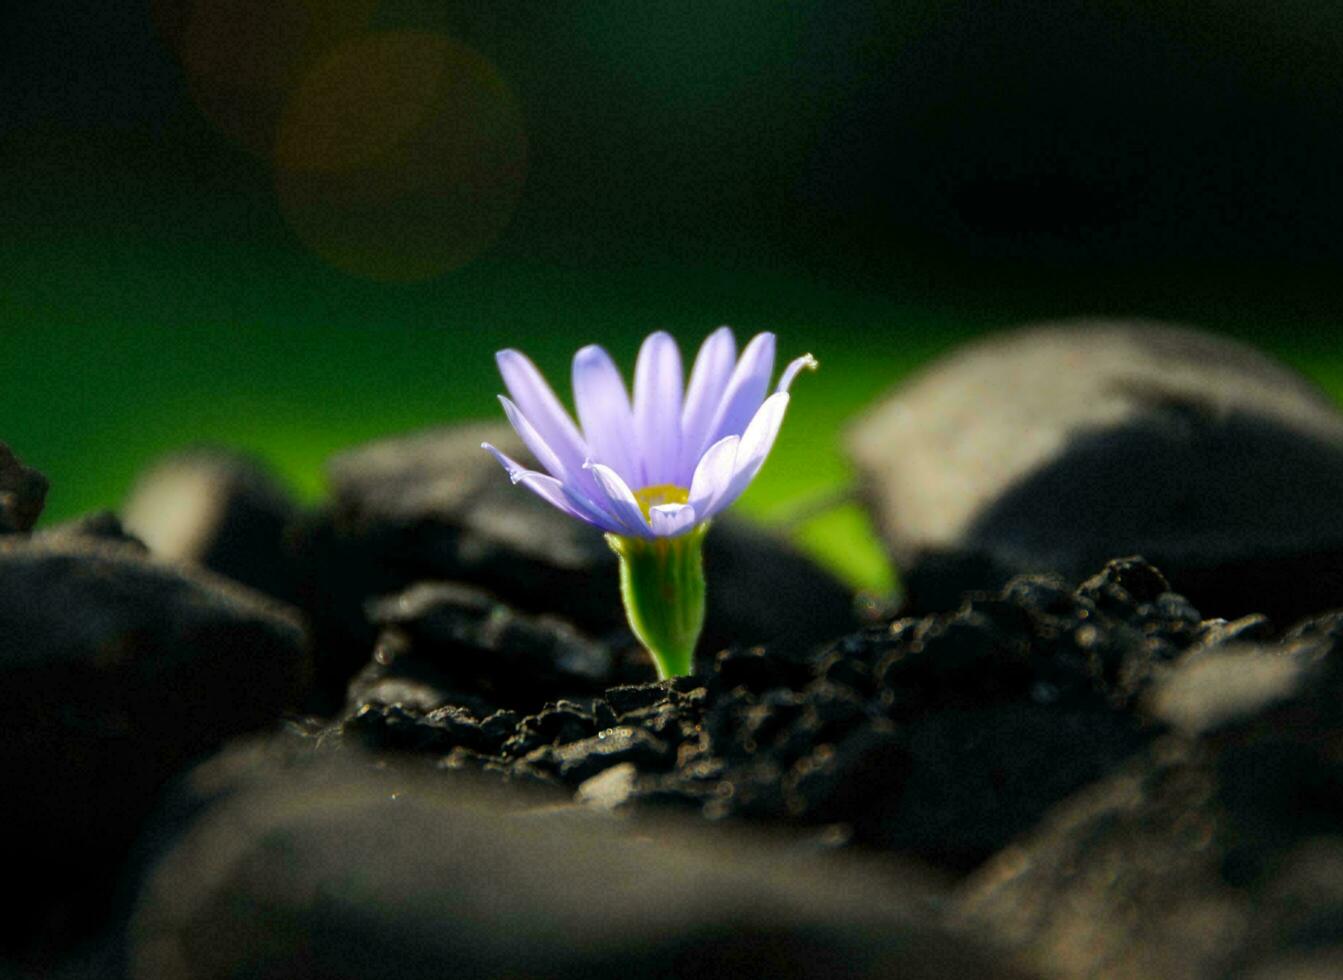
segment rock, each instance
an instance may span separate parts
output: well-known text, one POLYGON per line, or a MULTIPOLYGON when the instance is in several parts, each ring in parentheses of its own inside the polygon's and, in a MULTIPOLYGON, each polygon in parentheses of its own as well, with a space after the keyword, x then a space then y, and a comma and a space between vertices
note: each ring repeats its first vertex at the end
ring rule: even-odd
POLYGON ((641 822, 635 835, 621 822, 531 808, 526 796, 483 796, 459 776, 376 771, 342 756, 318 765, 245 772, 194 816, 155 865, 139 895, 130 933, 131 977, 158 980, 227 978, 367 978, 395 976, 584 978, 777 976, 794 978, 1012 976, 1011 966, 969 938, 946 932, 921 908, 934 892, 919 876, 817 856, 773 841, 720 833, 712 840, 681 826, 641 822))
POLYGON ((1244 632, 1202 620, 1186 599, 1170 592, 1160 572, 1134 558, 1115 560, 1074 590, 1051 578, 1020 577, 999 594, 972 596, 958 612, 903 620, 851 634, 806 658, 775 658, 769 648, 727 651, 700 675, 655 683, 617 686, 587 697, 555 702, 533 714, 491 713, 496 702, 477 693, 422 696, 410 685, 370 686, 354 715, 325 729, 322 740, 356 739, 365 748, 419 757, 430 765, 484 769, 512 778, 565 786, 582 802, 596 795, 626 810, 671 806, 696 809, 709 819, 744 818, 816 827, 844 825, 844 841, 906 854, 955 873, 967 872, 1034 825, 1051 807, 1133 758, 1162 725, 1137 710, 1152 685, 1188 649, 1209 657, 1225 655, 1216 637, 1238 638, 1244 632), (631 774, 612 786, 594 780, 615 767, 631 774))
POLYGON ((605 730, 592 737, 564 744, 558 748, 545 748, 539 751, 546 752, 561 779, 570 782, 584 783, 597 774, 614 766, 629 763, 645 770, 669 767, 673 760, 669 745, 643 729, 625 726, 605 730))
POLYGON ((1122 769, 1070 799, 1025 839, 993 858, 967 881, 958 906, 962 925, 987 931, 1025 956, 1046 975, 1127 977, 1328 976, 1328 966, 1343 960, 1343 654, 1337 614, 1297 629, 1275 645, 1239 643, 1216 651, 1195 647, 1164 673, 1147 696, 1150 714, 1174 728, 1122 769))
POLYGON ((1232 645, 1186 658, 1153 694, 1150 706, 1152 713, 1179 731, 1205 733, 1239 722, 1248 714, 1267 709, 1275 702, 1288 700, 1300 691, 1304 675, 1313 665, 1300 657, 1268 656, 1257 645, 1232 645))
MULTIPOLYGON (((368 598, 396 594, 421 581, 459 581, 484 589, 521 612, 560 613, 584 631, 599 638, 619 633, 631 647, 619 597, 616 559, 599 531, 560 513, 525 490, 512 485, 480 443, 489 440, 511 454, 526 455, 509 429, 493 425, 466 425, 377 442, 335 457, 329 466, 332 504, 302 527, 298 534, 304 567, 304 601, 318 635, 319 667, 328 690, 338 691, 367 658, 375 630, 360 613, 368 598)), ((728 644, 770 641, 777 647, 804 650, 853 628, 852 596, 845 587, 781 539, 728 517, 718 521, 705 543, 708 615, 699 651, 707 657, 728 644)), ((641 657, 644 676, 652 676, 651 664, 641 657)))
POLYGON ((730 515, 716 519, 703 548, 707 584, 705 633, 699 648, 701 658, 730 645, 766 644, 779 656, 809 653, 817 646, 855 628, 854 597, 851 591, 777 535, 730 515))
POLYGON ((351 685, 350 700, 352 704, 411 702, 427 710, 447 703, 467 691, 498 706, 532 711, 555 698, 598 694, 613 679, 614 659, 608 648, 554 617, 522 615, 481 590, 450 583, 420 583, 398 595, 370 601, 366 606, 368 620, 381 629, 373 661, 351 685))
POLYGON ((142 541, 126 532, 119 517, 113 512, 103 509, 54 526, 45 527, 34 535, 39 540, 46 543, 70 542, 75 544, 82 539, 90 539, 119 544, 142 553, 147 553, 148 549, 142 541))
POLYGON ((1258 611, 1281 623, 1336 605, 1343 590, 1343 418, 1326 396, 1298 375, 1245 345, 1195 331, 1149 323, 1079 321, 1024 330, 971 344, 930 366, 867 414, 848 435, 866 497, 917 610, 954 607, 965 590, 998 588, 1015 573, 1050 572, 1077 579, 1112 554, 1139 553, 1165 571, 1173 586, 1207 614, 1231 618, 1258 611))
POLYGON ((1150 739, 1152 726, 1133 710, 1159 669, 1195 641, 1202 628, 1169 593, 1131 595, 1124 585, 1158 587, 1163 580, 1154 569, 1123 559, 1075 590, 1049 578, 1018 578, 999 594, 971 596, 958 612, 897 621, 844 637, 812 662, 809 679, 763 690, 741 685, 724 692, 708 677, 709 695, 699 711, 703 735, 685 737, 672 773, 641 779, 633 795, 677 792, 699 801, 707 816, 745 816, 818 825, 844 823, 853 842, 900 852, 960 874, 972 868, 1032 826, 1056 803, 1130 759, 1150 739))
POLYGON ((637 785, 639 774, 637 766, 630 762, 624 762, 604 770, 581 783, 575 793, 574 799, 576 803, 606 811, 615 811, 632 800, 637 785))
POLYGON ((7 913, 0 928, 0 949, 39 949, 86 925, 112 890, 113 878, 160 788, 181 766, 236 734, 274 724, 281 711, 298 699, 306 681, 305 637, 294 612, 216 576, 150 561, 135 547, 85 538, 49 539, 0 540, 0 688, 6 695, 0 716, 0 827, 0 858, 7 867, 42 867, 42 873, 22 880, 23 904, 7 913))
POLYGON ((49 485, 46 477, 35 469, 23 465, 7 444, 0 442, 0 533, 26 532, 32 529, 42 511, 49 485))
POLYGON ((145 542, 154 554, 165 559, 198 564, 273 597, 292 602, 296 593, 293 560, 284 543, 285 530, 296 518, 296 506, 288 492, 264 466, 250 456, 225 449, 205 448, 179 452, 162 459, 139 478, 124 507, 124 521, 127 531, 145 542))

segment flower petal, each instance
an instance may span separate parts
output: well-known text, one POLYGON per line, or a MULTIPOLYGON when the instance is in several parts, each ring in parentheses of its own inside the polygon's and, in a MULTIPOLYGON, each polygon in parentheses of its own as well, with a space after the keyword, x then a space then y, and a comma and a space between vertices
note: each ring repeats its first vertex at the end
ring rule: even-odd
POLYGON ((526 356, 516 350, 508 349, 496 353, 496 360, 503 379, 514 402, 567 471, 581 475, 581 468, 588 455, 588 449, 578 430, 552 390, 535 366, 526 356))
POLYGON ((725 326, 715 331, 704 340, 696 357, 687 388, 681 421, 682 435, 682 451, 677 477, 673 482, 681 486, 688 486, 707 439, 708 431, 732 373, 736 358, 736 345, 731 329, 725 326))
POLYGON ((524 473, 531 472, 488 442, 483 442, 480 447, 489 451, 505 470, 515 485, 524 473))
POLYGON ((711 446, 700 460, 694 471, 689 493, 689 503, 703 520, 716 511, 714 505, 717 499, 727 488, 734 471, 734 464, 740 439, 739 435, 729 435, 711 446))
POLYGON ((610 466, 627 481, 637 480, 634 426, 628 394, 617 369, 608 353, 598 345, 588 345, 574 355, 572 372, 574 397, 580 423, 592 458, 610 466))
POLYGON ((766 332, 757 335, 745 348, 727 385, 705 442, 706 447, 727 435, 742 434, 762 403, 772 374, 775 351, 775 335, 766 332))
POLYGON ((779 392, 767 398, 745 430, 737 450, 732 476, 725 491, 712 502, 707 513, 701 512, 701 519, 706 520, 729 506, 745 491, 759 471, 772 448, 783 420, 790 398, 786 392, 779 392))
POLYGON ((650 335, 643 343, 636 366, 634 393, 634 424, 638 445, 639 467, 635 480, 637 486, 651 486, 675 481, 680 460, 683 372, 680 352, 674 339, 663 330, 650 335))
POLYGON ((651 530, 655 537, 671 537, 685 532, 695 525, 695 509, 688 504, 667 504, 650 507, 651 530))
POLYGON ((795 359, 789 363, 783 372, 775 392, 787 392, 799 372, 804 369, 815 371, 819 366, 818 362, 811 354, 807 353, 795 359))
POLYGON ((586 497, 579 491, 570 485, 562 484, 562 491, 571 504, 580 511, 580 518, 606 532, 621 534, 626 533, 623 524, 615 518, 608 508, 586 497))
POLYGON ((572 477, 564 464, 513 402, 505 396, 499 395, 499 400, 512 427, 541 466, 553 476, 561 480, 572 477))
POLYGON ((616 533, 645 537, 651 537, 652 533, 649 524, 644 518, 637 501, 629 487, 622 478, 609 467, 601 463, 588 462, 587 467, 606 496, 608 508, 621 528, 616 533))
POLYGON ((566 492, 563 484, 555 478, 525 468, 489 443, 482 443, 482 448, 488 450, 505 469, 513 483, 523 485, 560 510, 572 517, 602 526, 586 508, 581 508, 566 492))

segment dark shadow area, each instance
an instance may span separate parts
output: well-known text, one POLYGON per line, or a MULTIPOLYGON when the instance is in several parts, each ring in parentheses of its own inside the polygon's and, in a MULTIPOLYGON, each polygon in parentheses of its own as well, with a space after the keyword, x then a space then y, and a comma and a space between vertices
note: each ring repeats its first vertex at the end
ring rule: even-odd
POLYGON ((1139 553, 1165 572, 1175 590, 1184 593, 1205 616, 1235 617, 1261 611, 1280 625, 1343 602, 1343 458, 1337 445, 1268 419, 1237 412, 1220 415, 1198 402, 1150 400, 1142 414, 1120 427, 1078 434, 1054 460, 1003 494, 971 525, 963 552, 922 559, 905 580, 919 609, 957 603, 969 571, 980 588, 993 589, 1020 572, 1057 572, 1079 578, 1114 554, 1139 553), (1010 568, 981 557, 987 552, 1012 558, 1010 568))

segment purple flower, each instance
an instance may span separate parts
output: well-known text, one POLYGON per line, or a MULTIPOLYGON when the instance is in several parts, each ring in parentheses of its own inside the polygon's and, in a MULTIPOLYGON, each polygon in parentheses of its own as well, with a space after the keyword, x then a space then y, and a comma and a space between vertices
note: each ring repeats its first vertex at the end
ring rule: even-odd
POLYGON ((488 443, 482 445, 498 459, 512 478, 566 513, 618 536, 647 538, 679 536, 702 524, 732 504, 748 487, 772 449, 789 400, 788 388, 800 370, 817 366, 810 354, 789 363, 773 394, 768 394, 775 356, 775 336, 769 332, 756 335, 738 357, 732 331, 724 326, 710 335, 701 347, 686 385, 680 352, 671 335, 660 331, 647 337, 638 356, 632 402, 610 355, 594 344, 577 351, 573 363, 573 388, 580 430, 531 361, 517 350, 502 350, 495 356, 511 398, 499 396, 509 421, 546 473, 526 469, 488 443))

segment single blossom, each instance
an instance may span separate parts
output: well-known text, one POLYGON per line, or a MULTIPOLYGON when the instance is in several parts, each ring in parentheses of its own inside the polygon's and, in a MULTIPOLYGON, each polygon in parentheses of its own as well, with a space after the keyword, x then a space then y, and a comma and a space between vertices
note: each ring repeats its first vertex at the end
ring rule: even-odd
POLYGON ((732 332, 724 326, 705 339, 686 385, 678 346, 668 334, 659 331, 646 338, 637 360, 632 401, 608 353, 593 344, 578 351, 572 364, 577 426, 530 360, 515 350, 500 351, 496 359, 511 397, 500 396, 506 416, 545 472, 528 470, 486 442, 510 476, 564 512, 603 529, 619 560, 621 593, 632 630, 650 652, 661 678, 689 673, 705 614, 702 544, 710 519, 737 500, 760 470, 776 439, 789 399, 788 388, 800 370, 817 366, 810 354, 793 360, 770 395, 776 340, 770 332, 754 336, 738 359, 732 332))
POLYGON ((490 444, 483 444, 501 463, 515 484, 522 484, 560 510, 620 538, 650 539, 686 536, 732 504, 745 491, 763 465, 775 441, 789 401, 788 389, 799 371, 817 366, 810 354, 796 358, 786 366, 773 393, 769 393, 775 357, 775 336, 768 332, 755 335, 738 357, 732 331, 724 326, 704 340, 686 385, 679 348, 669 333, 655 332, 644 341, 636 365, 632 401, 610 356, 598 345, 585 346, 573 357, 572 384, 579 425, 575 423, 533 363, 518 350, 502 350, 495 356, 510 397, 499 396, 510 423, 545 472, 527 469, 490 444))

